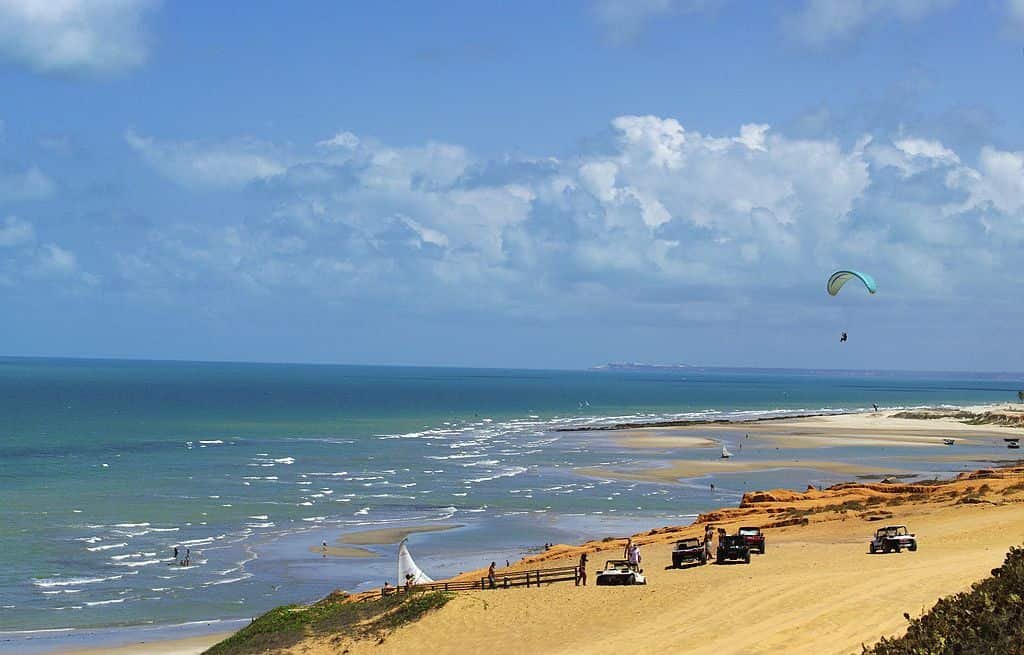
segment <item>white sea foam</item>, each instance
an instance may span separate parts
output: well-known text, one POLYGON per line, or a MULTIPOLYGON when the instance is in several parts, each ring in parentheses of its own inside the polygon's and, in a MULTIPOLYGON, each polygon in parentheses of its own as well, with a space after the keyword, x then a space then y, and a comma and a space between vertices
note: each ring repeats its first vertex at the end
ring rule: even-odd
POLYGON ((114 524, 113 528, 114 527, 121 528, 148 527, 150 527, 150 523, 146 522, 142 523, 122 523, 114 524))
POLYGON ((467 479, 466 483, 479 483, 507 477, 514 477, 526 472, 529 469, 522 467, 511 467, 503 471, 492 476, 486 476, 484 477, 467 479))
POLYGON ((118 562, 114 563, 115 566, 138 567, 145 566, 149 566, 154 564, 158 564, 162 561, 158 559, 152 559, 150 560, 144 560, 136 562, 135 561, 127 562, 118 562))
POLYGON ((222 440, 200 440, 199 442, 200 444, 213 445, 220 445, 224 443, 224 441, 222 440))
POLYGON ((246 517, 250 519, 261 520, 266 520, 269 518, 268 515, 255 515, 251 516, 246 517))
POLYGON ((32 584, 37 587, 48 588, 70 586, 76 586, 99 583, 121 579, 123 575, 114 575, 114 576, 83 578, 59 578, 33 579, 32 584))
POLYGON ((99 601, 85 602, 85 606, 95 606, 113 604, 123 603, 127 598, 118 598, 116 599, 112 599, 99 601))
POLYGON ((253 577, 252 574, 247 573, 243 575, 238 577, 219 580, 207 582, 202 585, 204 587, 235 583, 243 581, 253 577))
POLYGON ((295 459, 291 457, 285 457, 283 458, 274 459, 273 462, 281 464, 295 464, 295 459))
POLYGON ((127 546, 127 543, 119 543, 115 544, 109 544, 98 546, 90 547, 86 549, 91 552, 103 551, 117 548, 121 548, 127 546))
POLYGON ((354 515, 367 515, 369 512, 370 508, 369 507, 365 507, 355 512, 354 515))
POLYGON ((179 546, 184 547, 189 547, 199 545, 203 545, 212 543, 218 538, 223 538, 221 537, 209 537, 205 538, 180 542, 179 546))
POLYGON ((181 529, 177 527, 172 527, 170 528, 151 528, 152 533, 153 532, 173 532, 178 531, 181 529))

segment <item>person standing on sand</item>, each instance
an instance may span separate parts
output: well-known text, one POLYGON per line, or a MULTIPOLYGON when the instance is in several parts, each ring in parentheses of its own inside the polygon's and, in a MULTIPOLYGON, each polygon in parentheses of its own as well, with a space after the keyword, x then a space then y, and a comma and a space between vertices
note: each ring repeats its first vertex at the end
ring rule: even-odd
POLYGON ((708 560, 712 559, 712 544, 714 536, 714 530, 713 526, 709 524, 705 529, 704 544, 705 560, 708 560))
POLYGON ((579 573, 579 579, 582 586, 586 586, 587 582, 587 571, 586 571, 588 556, 586 552, 584 552, 580 555, 578 567, 579 573))
POLYGON ((639 568, 642 560, 639 544, 633 543, 628 559, 630 564, 634 566, 635 568, 639 568))
POLYGON ((496 563, 492 561, 488 569, 487 577, 490 588, 495 589, 496 587, 496 576, 495 571, 496 563))
POLYGON ((630 555, 633 545, 632 539, 628 537, 623 553, 623 559, 629 560, 630 555))

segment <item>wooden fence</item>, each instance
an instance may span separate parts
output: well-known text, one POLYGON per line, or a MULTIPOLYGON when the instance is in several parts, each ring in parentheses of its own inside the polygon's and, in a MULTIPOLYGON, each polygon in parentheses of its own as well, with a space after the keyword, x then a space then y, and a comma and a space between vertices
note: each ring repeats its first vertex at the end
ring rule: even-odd
POLYGON ((486 577, 470 580, 438 582, 397 587, 386 587, 381 589, 381 597, 389 594, 428 591, 457 591, 480 590, 519 587, 524 586, 528 587, 557 582, 572 581, 578 586, 580 582, 580 572, 577 566, 564 567, 518 571, 504 572, 496 574, 493 581, 486 577))

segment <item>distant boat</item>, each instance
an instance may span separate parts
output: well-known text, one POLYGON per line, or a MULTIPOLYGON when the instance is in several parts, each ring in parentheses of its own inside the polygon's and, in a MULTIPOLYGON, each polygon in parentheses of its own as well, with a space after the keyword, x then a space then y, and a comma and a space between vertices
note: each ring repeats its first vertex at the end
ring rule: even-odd
POLYGON ((721 455, 720 457, 724 459, 730 458, 733 456, 731 452, 730 453, 724 445, 722 448, 721 455))
POLYGON ((1007 443, 1007 447, 1010 449, 1019 449, 1020 447, 1019 441, 1015 440, 1009 440, 1007 443))
POLYGON ((410 580, 411 584, 422 584, 435 582, 434 580, 425 574, 415 563, 406 545, 407 539, 403 539, 400 543, 398 553, 398 585, 404 585, 408 575, 410 580))
POLYGON ((955 443, 955 439, 945 438, 942 440, 944 444, 948 446, 952 446, 955 443))

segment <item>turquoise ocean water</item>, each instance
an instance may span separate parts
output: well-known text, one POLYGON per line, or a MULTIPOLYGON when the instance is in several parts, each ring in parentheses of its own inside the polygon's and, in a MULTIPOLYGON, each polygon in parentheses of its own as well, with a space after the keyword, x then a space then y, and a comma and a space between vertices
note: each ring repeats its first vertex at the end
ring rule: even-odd
MULTIPOLYGON (((588 478, 573 473, 579 466, 655 467, 672 453, 623 449, 608 432, 565 432, 558 429, 635 421, 755 417, 808 412, 862 411, 872 403, 892 407, 1009 401, 1024 384, 1022 375, 946 374, 710 369, 647 371, 555 371, 18 359, 0 359, 0 651, 23 652, 67 644, 113 642, 128 629, 175 636, 231 626, 278 604, 313 600, 335 588, 365 589, 394 578, 394 546, 371 547, 380 558, 323 559, 308 547, 350 531, 405 525, 456 524, 458 530, 414 536, 410 544, 421 566, 436 577, 519 556, 545 542, 564 542, 689 521, 699 511, 735 502, 746 489, 837 482, 825 472, 784 470, 717 478, 713 495, 705 478, 656 485, 588 478), (173 547, 192 549, 192 567, 173 566, 173 547)), ((883 462, 882 453, 849 447, 831 449, 826 458, 883 462)), ((922 475, 953 473, 954 464, 923 461, 915 465, 922 475)), ((979 449, 979 459, 1006 453, 979 449)))

